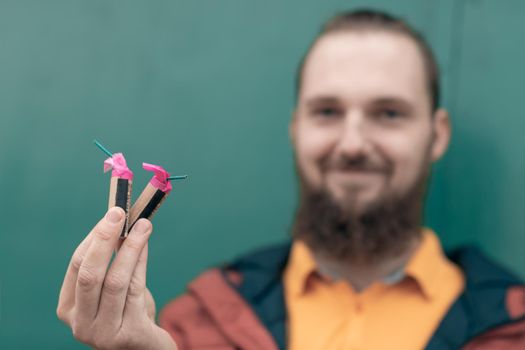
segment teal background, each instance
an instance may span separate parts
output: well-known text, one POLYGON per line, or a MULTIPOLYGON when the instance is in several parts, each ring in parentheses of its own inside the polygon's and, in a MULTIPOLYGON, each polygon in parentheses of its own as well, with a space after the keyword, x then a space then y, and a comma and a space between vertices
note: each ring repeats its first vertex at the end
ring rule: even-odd
POLYGON ((287 127, 293 104, 295 67, 323 21, 336 11, 369 4, 405 17, 425 34, 435 50, 442 69, 444 104, 451 112, 455 131, 449 153, 436 168, 427 209, 427 223, 437 230, 447 247, 473 241, 515 272, 525 277, 525 118, 523 114, 525 46, 523 42, 525 2, 517 0, 423 1, 343 1, 151 0, 147 1, 73 0, 1 0, 0 5, 0 222, 0 348, 5 349, 83 349, 55 316, 56 300, 71 252, 106 210, 109 176, 102 173, 103 154, 90 143, 96 137, 114 152, 124 151, 135 174, 135 198, 150 177, 140 166, 142 161, 162 164, 174 173, 191 175, 187 181, 179 182, 154 221, 155 231, 151 239, 148 283, 160 307, 182 291, 186 283, 204 269, 259 245, 286 239, 295 205, 296 189, 287 127))

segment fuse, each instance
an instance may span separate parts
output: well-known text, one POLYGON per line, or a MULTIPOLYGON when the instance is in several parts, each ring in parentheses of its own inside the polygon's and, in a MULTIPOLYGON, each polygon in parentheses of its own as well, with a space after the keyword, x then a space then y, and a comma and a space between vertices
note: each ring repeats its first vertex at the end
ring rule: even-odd
POLYGON ((122 153, 111 153, 98 142, 95 139, 94 143, 105 153, 110 157, 104 161, 104 172, 112 171, 111 175, 108 205, 108 209, 116 206, 122 208, 125 212, 125 222, 120 237, 122 240, 126 237, 129 231, 129 218, 131 194, 132 187, 133 173, 128 167, 125 159, 122 153))
POLYGON ((154 175, 133 205, 130 211, 129 221, 130 223, 129 228, 130 230, 137 221, 142 218, 151 219, 155 213, 172 190, 171 180, 187 179, 187 175, 177 176, 171 176, 163 167, 147 163, 143 163, 143 168, 154 173, 154 175))

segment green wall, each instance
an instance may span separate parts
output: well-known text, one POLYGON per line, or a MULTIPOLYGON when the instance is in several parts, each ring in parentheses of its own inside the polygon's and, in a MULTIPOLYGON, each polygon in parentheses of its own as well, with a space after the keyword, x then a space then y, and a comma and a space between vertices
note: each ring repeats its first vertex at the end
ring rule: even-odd
POLYGON ((106 209, 109 177, 101 172, 104 156, 90 142, 96 137, 114 151, 123 151, 136 174, 135 198, 150 176, 139 168, 142 161, 164 164, 171 172, 191 175, 187 181, 176 183, 174 191, 155 219, 155 231, 150 243, 149 285, 160 307, 183 290, 185 283, 206 267, 224 261, 250 248, 286 238, 295 204, 295 184, 287 126, 293 103, 293 82, 296 65, 322 21, 337 10, 366 5, 387 9, 406 17, 425 33, 434 47, 443 70, 444 104, 450 109, 455 129, 449 155, 436 167, 426 221, 439 232, 446 246, 474 241, 507 266, 525 277, 525 143, 522 134, 525 129, 523 112, 525 47, 523 43, 525 3, 521 1, 429 1, 209 0, 151 0, 147 1, 71 0, 0 1, 0 222, 0 347, 4 349, 83 349, 54 315, 59 289, 71 252, 106 209))

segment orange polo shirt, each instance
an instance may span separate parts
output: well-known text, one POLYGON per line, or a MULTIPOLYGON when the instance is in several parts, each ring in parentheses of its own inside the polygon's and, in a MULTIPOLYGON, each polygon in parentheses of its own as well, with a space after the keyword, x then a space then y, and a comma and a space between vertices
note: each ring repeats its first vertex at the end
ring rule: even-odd
POLYGON ((404 270, 404 276, 396 283, 375 282, 360 293, 355 292, 349 284, 343 281, 331 281, 320 276, 316 271, 316 263, 308 247, 301 241, 294 241, 284 277, 285 298, 289 317, 288 332, 289 350, 301 350, 400 349, 407 350, 424 348, 451 305, 464 289, 464 277, 460 269, 444 256, 438 237, 429 229, 423 229, 422 242, 408 262, 404 270))

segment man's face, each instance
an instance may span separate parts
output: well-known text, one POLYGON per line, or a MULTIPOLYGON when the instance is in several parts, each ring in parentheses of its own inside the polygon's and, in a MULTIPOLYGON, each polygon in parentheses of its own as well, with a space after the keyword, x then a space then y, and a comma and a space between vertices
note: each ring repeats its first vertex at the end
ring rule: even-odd
POLYGON ((346 211, 358 214, 389 199, 402 197, 420 181, 422 174, 427 172, 431 161, 437 160, 444 152, 448 143, 449 132, 446 112, 442 111, 432 118, 431 103, 421 54, 413 41, 401 35, 383 32, 344 32, 325 35, 314 46, 305 62, 297 107, 290 128, 298 168, 303 185, 311 191, 325 192, 346 211))

